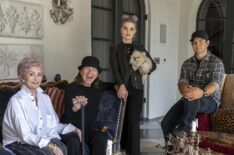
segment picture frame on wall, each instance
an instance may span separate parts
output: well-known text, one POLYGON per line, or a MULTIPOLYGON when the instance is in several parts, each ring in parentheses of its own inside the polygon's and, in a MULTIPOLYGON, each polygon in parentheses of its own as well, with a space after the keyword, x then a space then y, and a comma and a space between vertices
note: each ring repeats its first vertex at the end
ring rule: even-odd
POLYGON ((0 37, 9 37, 24 38, 28 38, 41 39, 44 37, 43 18, 43 6, 39 4, 36 4, 27 2, 12 0, 0 0, 0 37))

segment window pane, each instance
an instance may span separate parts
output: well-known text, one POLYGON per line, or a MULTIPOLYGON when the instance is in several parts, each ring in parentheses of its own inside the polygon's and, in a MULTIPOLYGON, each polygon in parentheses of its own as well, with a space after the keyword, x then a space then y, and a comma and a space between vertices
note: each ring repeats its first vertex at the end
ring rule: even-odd
POLYGON ((99 58, 101 67, 104 68, 110 68, 109 61, 109 50, 111 43, 111 41, 107 41, 93 40, 92 44, 93 50, 93 56, 95 56, 99 58))
POLYGON ((206 30, 209 35, 211 42, 216 43, 223 43, 225 40, 225 20, 209 20, 205 21, 200 21, 199 24, 199 29, 202 30, 206 30))
POLYGON ((112 7, 112 0, 92 0, 92 5, 102 7, 111 9, 112 7))
POLYGON ((93 21, 92 22, 92 37, 98 38, 102 38, 111 39, 112 37, 112 19, 111 12, 106 10, 102 10, 94 8, 93 7, 92 13, 92 17, 93 21))
POLYGON ((111 70, 103 70, 101 73, 100 78, 102 81, 109 82, 113 82, 114 81, 113 76, 111 70))
POLYGON ((214 0, 210 1, 206 1, 202 8, 202 11, 200 13, 200 19, 213 18, 223 18, 227 16, 227 0, 214 0))
POLYGON ((100 61, 100 66, 101 66, 103 70, 100 76, 100 79, 107 82, 113 82, 113 78, 112 73, 110 69, 109 58, 109 50, 111 43, 112 45, 111 41, 107 41, 93 40, 92 44, 93 50, 93 56, 97 57, 100 61))
POLYGON ((139 6, 135 3, 137 3, 137 0, 123 0, 123 12, 134 14, 137 14, 137 8, 138 10, 137 6, 139 6))

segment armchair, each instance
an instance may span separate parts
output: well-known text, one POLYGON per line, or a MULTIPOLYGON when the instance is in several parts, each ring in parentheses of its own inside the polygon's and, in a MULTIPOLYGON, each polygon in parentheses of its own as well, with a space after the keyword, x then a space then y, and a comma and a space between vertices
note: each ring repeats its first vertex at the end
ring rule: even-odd
MULTIPOLYGON (((115 92, 111 90, 107 90, 102 93, 102 94, 99 106, 99 110, 96 122, 96 127, 102 131, 105 135, 107 139, 112 141, 112 154, 115 155, 120 155, 120 142, 121 136, 124 117, 126 103, 121 100, 117 97, 115 92)), ((45 91, 51 98, 54 108, 59 117, 60 117, 64 110, 64 105, 63 101, 64 97, 64 90, 56 88, 57 87, 47 87, 45 91)))
POLYGON ((197 116, 199 124, 198 126, 198 130, 201 131, 213 131, 217 132, 234 133, 234 87, 234 74, 227 74, 224 80, 222 89, 221 104, 218 110, 215 112, 211 114, 198 114, 197 116))
POLYGON ((214 113, 211 116, 211 126, 213 131, 219 132, 234 133, 234 93, 234 74, 228 74, 225 79, 225 81, 223 87, 221 102, 220 108, 214 113))

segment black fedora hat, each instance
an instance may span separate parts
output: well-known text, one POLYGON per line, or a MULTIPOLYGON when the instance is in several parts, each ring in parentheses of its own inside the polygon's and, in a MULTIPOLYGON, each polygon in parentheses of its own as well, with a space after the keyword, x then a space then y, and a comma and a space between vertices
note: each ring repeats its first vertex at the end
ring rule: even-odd
POLYGON ((100 66, 99 61, 96 57, 92 56, 87 56, 83 58, 82 61, 81 65, 79 66, 78 67, 79 71, 80 70, 84 67, 93 67, 97 69, 100 74, 102 70, 100 66))
POLYGON ((193 32, 193 33, 190 40, 192 42, 196 37, 204 39, 207 41, 209 40, 209 37, 206 31, 202 30, 200 30, 193 32))

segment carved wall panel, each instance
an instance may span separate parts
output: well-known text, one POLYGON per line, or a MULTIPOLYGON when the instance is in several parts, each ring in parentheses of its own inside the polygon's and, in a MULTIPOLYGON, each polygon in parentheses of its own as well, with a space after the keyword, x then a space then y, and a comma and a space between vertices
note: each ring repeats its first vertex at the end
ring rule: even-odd
POLYGON ((0 44, 0 81, 3 80, 17 79, 17 66, 20 61, 21 60, 25 57, 33 57, 37 58, 41 61, 43 62, 44 58, 43 46, 42 45, 38 45, 20 44, 0 44))
POLYGON ((0 0, 0 36, 13 37, 31 38, 35 38, 39 39, 43 38, 43 32, 44 34, 43 25, 43 9, 42 5, 19 1, 11 0, 0 0))

